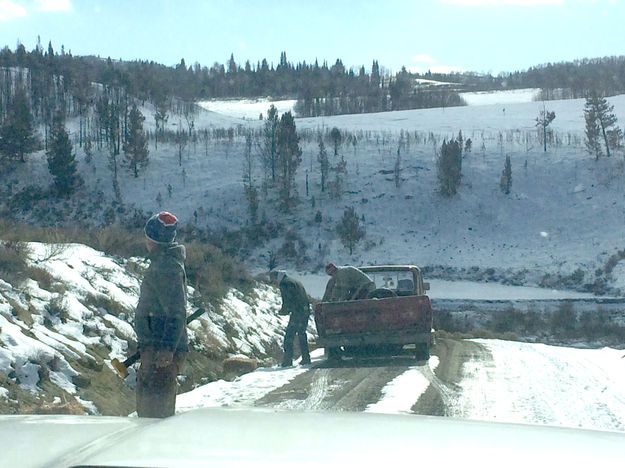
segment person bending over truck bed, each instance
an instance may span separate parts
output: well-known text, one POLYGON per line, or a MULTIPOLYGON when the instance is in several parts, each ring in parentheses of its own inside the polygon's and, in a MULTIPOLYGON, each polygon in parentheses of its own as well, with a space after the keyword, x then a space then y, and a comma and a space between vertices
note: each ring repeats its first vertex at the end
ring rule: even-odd
POLYGON ((371 292, 375 289, 375 284, 367 275, 357 268, 352 266, 346 266, 338 267, 332 263, 328 263, 325 268, 326 273, 332 277, 328 282, 321 302, 333 302, 366 299, 371 292))

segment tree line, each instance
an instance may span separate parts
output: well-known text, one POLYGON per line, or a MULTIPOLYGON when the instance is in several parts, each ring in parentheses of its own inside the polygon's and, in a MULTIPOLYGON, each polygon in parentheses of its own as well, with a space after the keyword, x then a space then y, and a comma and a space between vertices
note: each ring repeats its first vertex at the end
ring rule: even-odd
MULTIPOLYGON (((119 61, 90 56, 74 56, 62 46, 60 52, 54 50, 51 41, 45 49, 39 41, 34 50, 28 51, 19 43, 14 51, 5 46, 0 52, 0 68, 9 69, 21 68, 31 70, 35 105, 41 112, 50 107, 47 101, 51 93, 61 96, 71 94, 79 107, 86 104, 89 83, 97 83, 110 88, 118 88, 142 101, 150 100, 156 107, 173 99, 186 102, 217 98, 258 97, 290 98, 299 100, 296 111, 299 116, 313 116, 463 105, 458 92, 536 87, 543 89, 543 99, 584 97, 591 89, 604 96, 625 92, 625 56, 583 60, 535 66, 529 69, 495 76, 470 72, 444 74, 428 72, 422 74, 410 72, 403 68, 395 74, 385 71, 374 59, 368 72, 363 65, 357 69, 345 67, 340 58, 334 64, 322 63, 290 62, 283 51, 276 66, 266 59, 256 62, 237 63, 232 53, 226 64, 215 63, 209 67, 195 63, 189 66, 183 58, 176 66, 170 67, 151 61, 119 61), (445 82, 447 86, 428 86, 423 80, 445 82)), ((7 99, 0 97, 0 114, 7 99)))

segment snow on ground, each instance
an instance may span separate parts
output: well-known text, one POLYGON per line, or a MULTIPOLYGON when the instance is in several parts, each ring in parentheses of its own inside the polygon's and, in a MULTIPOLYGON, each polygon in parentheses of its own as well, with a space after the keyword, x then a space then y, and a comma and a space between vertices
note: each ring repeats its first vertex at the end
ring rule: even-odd
MULTIPOLYGON (((72 381, 79 373, 73 363, 78 360, 101 361, 102 345, 107 348, 108 354, 105 364, 110 368, 110 359, 127 357, 137 338, 132 326, 133 311, 138 300, 141 277, 136 271, 149 265, 144 259, 118 259, 80 244, 46 244, 26 243, 30 266, 46 271, 49 276, 41 275, 38 282, 30 279, 18 284, 0 280, 0 371, 34 394, 41 393, 41 369, 46 369, 52 383, 79 399, 80 391, 72 381)), ((273 287, 260 284, 251 297, 244 297, 239 291, 231 290, 218 310, 209 310, 189 326, 189 337, 194 346, 217 345, 247 356, 268 355, 278 342, 288 319, 277 314, 280 304, 279 296, 273 287)), ((93 413, 98 413, 93 403, 82 398, 81 404, 93 413)), ((192 313, 192 305, 188 304, 188 314, 192 313)), ((189 287, 189 297, 193 296, 193 289, 189 287)))
MULTIPOLYGON (((387 413, 393 414, 398 413, 408 413, 420 395, 424 393, 430 385, 430 381, 423 375, 423 366, 414 366, 391 381, 382 389, 382 398, 377 402, 369 405, 364 412, 387 413)), ((432 356, 426 365, 433 373, 438 366, 439 361, 437 356, 432 356)))
MULTIPOLYGON (((500 104, 296 119, 297 130, 301 133, 302 160, 295 182, 300 204, 288 215, 276 211, 275 191, 264 192, 261 155, 257 145, 253 146, 253 182, 259 190, 259 216, 281 223, 280 236, 249 252, 244 261, 255 271, 268 268, 268 251, 279 252, 289 230, 301 238, 307 262, 296 267, 301 271, 317 271, 328 261, 345 264, 414 263, 420 266, 470 267, 529 270, 528 284, 536 286, 544 273, 570 274, 579 267, 588 276, 583 279, 592 284, 594 273, 621 247, 625 204, 625 166, 621 153, 596 161, 586 151, 584 144, 583 99, 546 102, 547 109, 557 114, 551 126, 557 141, 543 153, 535 123, 543 102, 506 104, 504 113, 500 104), (335 127, 356 137, 342 144, 338 152, 348 165, 340 200, 320 191, 317 132, 335 127), (456 137, 460 131, 472 141, 472 150, 463 157, 463 177, 457 198, 443 199, 437 191, 436 155, 444 138, 456 137), (367 236, 356 245, 353 256, 338 240, 335 227, 345 208, 351 206, 361 218, 367 236), (501 194, 499 183, 506 155, 512 159, 512 192, 508 195, 501 194), (392 173, 400 150, 400 184, 396 184, 392 173), (317 210, 323 215, 321 224, 314 221, 317 210)), ((182 224, 194 224, 218 232, 222 229, 240 230, 250 223, 242 182, 245 141, 239 129, 259 130, 264 123, 255 117, 250 121, 203 109, 192 117, 198 137, 187 145, 179 162, 177 147, 168 144, 150 145, 150 163, 137 180, 125 168, 118 173, 123 200, 148 214, 166 208, 177 214, 182 224), (210 129, 237 128, 232 140, 210 129)), ((81 216, 89 216, 89 200, 110 204, 113 190, 105 150, 97 151, 91 163, 87 163, 78 147, 79 169, 91 196, 84 197, 81 216)), ((32 156, 10 176, 23 182, 14 192, 31 183, 44 187, 51 183, 43 151, 32 156)), ((608 98, 620 123, 625 121, 625 95, 608 98)), ((170 131, 186 125, 185 119, 172 114, 167 124, 170 131)), ((282 267, 292 269, 295 260, 279 259, 282 267)), ((146 128, 154 122, 146 107, 146 128)), ((331 166, 339 161, 329 150, 331 166)), ((236 100, 229 106, 242 107, 236 100)))
POLYGON ((450 416, 494 421, 544 424, 625 431, 625 362, 623 351, 606 348, 589 350, 498 340, 474 340, 484 345, 492 354, 493 362, 467 362, 464 369, 465 378, 460 383, 461 389, 458 400, 452 409, 450 416))
MULTIPOLYGON (((446 390, 447 416, 465 419, 574 427, 589 429, 625 431, 625 396, 622 391, 625 386, 625 362, 622 351, 607 348, 591 350, 496 340, 473 340, 485 346, 492 355, 493 360, 468 361, 463 368, 464 377, 455 388, 446 390)), ((229 382, 222 380, 208 384, 178 396, 177 412, 183 412, 202 407, 229 406, 252 406, 257 399, 287 383, 309 369, 297 366, 285 369, 277 367, 259 369, 229 382)), ((430 384, 432 375, 440 361, 433 355, 426 366, 414 366, 391 381, 382 390, 382 396, 378 402, 369 405, 364 411, 390 414, 407 413, 430 384)), ((321 358, 320 349, 313 352, 313 364, 321 358)))
MULTIPOLYGON (((178 396, 176 404, 176 412, 183 412, 202 407, 231 406, 249 406, 269 392, 286 384, 300 374, 309 370, 309 366, 299 366, 296 362, 294 367, 282 368, 278 366, 260 368, 253 372, 241 376, 232 381, 221 380, 204 385, 184 394, 178 396)), ((313 365, 321 360, 323 355, 323 348, 310 352, 311 360, 313 365)))
POLYGON ((262 99, 245 99, 241 100, 237 99, 229 100, 210 100, 198 102, 198 105, 207 110, 232 117, 248 120, 259 120, 260 115, 266 116, 268 108, 273 105, 277 108, 279 115, 293 110, 297 100, 283 100, 275 101, 268 98, 262 99))
POLYGON ((472 92, 460 93, 461 96, 469 106, 474 106, 498 104, 500 105, 522 103, 535 101, 540 95, 541 90, 538 88, 530 88, 528 89, 520 89, 492 92, 487 91, 483 92, 472 92))

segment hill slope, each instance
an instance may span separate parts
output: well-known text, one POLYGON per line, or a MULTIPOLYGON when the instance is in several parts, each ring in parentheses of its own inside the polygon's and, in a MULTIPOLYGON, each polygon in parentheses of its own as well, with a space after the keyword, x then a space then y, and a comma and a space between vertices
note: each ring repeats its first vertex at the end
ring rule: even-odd
MULTIPOLYGON (((544 154, 534 122, 544 104, 533 102, 394 112, 295 120, 303 153, 296 180, 300 203, 290 214, 278 211, 276 190, 268 184, 261 158, 259 136, 255 137, 253 148, 253 182, 259 190, 262 242, 244 234, 228 246, 256 270, 266 270, 272 251, 281 266, 313 272, 329 260, 339 263, 414 263, 427 267, 429 276, 483 279, 488 271, 496 270, 490 279, 511 279, 518 284, 540 284, 545 278, 577 274, 577 286, 591 288, 600 282, 620 280, 599 270, 622 248, 624 169, 622 153, 596 162, 584 149, 583 100, 549 101, 546 108, 555 112, 554 139, 544 154), (472 151, 464 153, 462 184, 457 197, 445 199, 437 191, 436 156, 444 139, 456 137, 461 130, 465 140, 472 139, 472 151), (334 157, 329 139, 326 143, 332 167, 344 158, 347 167, 340 194, 334 197, 320 189, 317 134, 326 136, 331 128, 338 127, 345 138, 334 157), (347 206, 354 207, 366 230, 366 238, 356 246, 353 256, 339 241, 334 228, 347 206), (512 189, 510 195, 501 194, 499 182, 506 155, 512 161, 512 189), (399 179, 393 177, 399 153, 399 179)), ((186 223, 221 235, 222 230, 239 231, 251 225, 242 183, 246 131, 260 131, 264 122, 238 119, 199 109, 193 120, 195 138, 181 151, 172 144, 150 142, 150 163, 136 180, 128 169, 120 172, 122 207, 115 201, 106 151, 96 151, 91 162, 87 162, 80 148, 76 148, 84 186, 71 202, 56 202, 44 195, 33 201, 28 198, 33 182, 45 187, 51 183, 42 151, 4 175, 11 213, 35 223, 101 222, 104 218, 128 221, 163 208, 173 211, 186 223)), ((620 123, 625 121, 625 96, 610 98, 620 123)), ((187 128, 183 118, 171 117, 169 129, 187 128)), ((153 110, 145 106, 146 129, 154 128, 153 110)))

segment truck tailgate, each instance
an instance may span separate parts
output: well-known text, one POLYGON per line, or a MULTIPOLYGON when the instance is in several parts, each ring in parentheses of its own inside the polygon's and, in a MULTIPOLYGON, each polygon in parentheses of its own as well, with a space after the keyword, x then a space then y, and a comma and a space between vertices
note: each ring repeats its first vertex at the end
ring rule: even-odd
POLYGON ((341 302, 327 302, 315 304, 315 321, 320 338, 335 335, 352 335, 366 333, 380 333, 410 331, 417 331, 430 332, 432 321, 431 303, 428 296, 406 296, 341 302))

